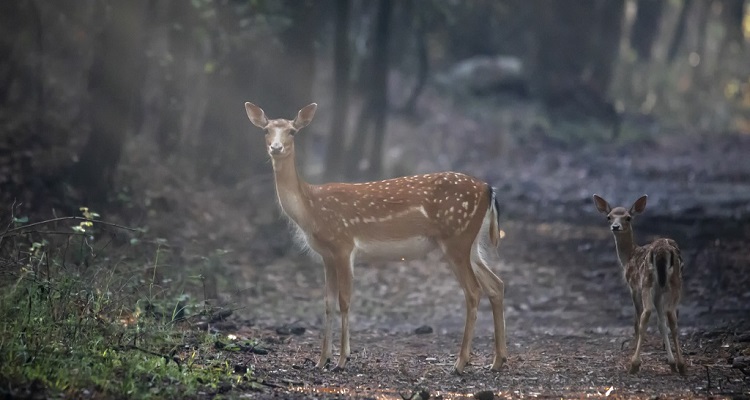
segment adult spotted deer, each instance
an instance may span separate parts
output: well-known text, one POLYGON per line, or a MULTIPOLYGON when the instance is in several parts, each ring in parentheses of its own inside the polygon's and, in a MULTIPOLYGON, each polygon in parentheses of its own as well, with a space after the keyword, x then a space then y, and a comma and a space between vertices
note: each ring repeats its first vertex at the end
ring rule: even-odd
POLYGON ((294 120, 280 119, 269 120, 261 108, 248 102, 245 106, 248 117, 254 125, 264 130, 267 149, 272 161, 277 194, 282 210, 296 225, 299 237, 307 247, 321 257, 325 268, 325 318, 320 358, 317 367, 324 368, 332 356, 332 329, 334 302, 338 300, 341 317, 341 334, 340 355, 335 370, 344 368, 350 355, 349 330, 349 314, 352 291, 352 269, 355 258, 374 260, 402 260, 421 256, 433 249, 439 249, 445 255, 465 295, 466 315, 462 344, 454 368, 455 373, 461 373, 469 360, 474 327, 481 293, 486 292, 491 303, 494 321, 494 338, 495 356, 491 369, 499 370, 507 358, 503 304, 504 284, 488 267, 485 261, 485 244, 497 245, 499 240, 498 218, 499 208, 494 189, 485 183, 466 175, 450 172, 428 174, 362 183, 333 183, 313 186, 300 178, 295 165, 294 136, 312 121, 317 105, 313 103, 301 109, 294 120))
POLYGON ((636 311, 634 324, 636 344, 636 348, 630 364, 630 373, 638 373, 641 363, 641 351, 643 339, 651 313, 656 310, 658 327, 666 349, 668 362, 672 370, 685 375, 686 367, 679 341, 676 309, 682 292, 682 261, 677 243, 673 239, 661 238, 643 246, 638 246, 634 243, 632 221, 635 215, 644 212, 647 201, 647 195, 641 197, 628 209, 621 207, 612 208, 606 200, 595 194, 593 198, 598 211, 606 215, 615 239, 617 255, 624 272, 624 277, 629 286, 636 311), (676 360, 672 352, 667 331, 668 322, 675 348, 676 360))

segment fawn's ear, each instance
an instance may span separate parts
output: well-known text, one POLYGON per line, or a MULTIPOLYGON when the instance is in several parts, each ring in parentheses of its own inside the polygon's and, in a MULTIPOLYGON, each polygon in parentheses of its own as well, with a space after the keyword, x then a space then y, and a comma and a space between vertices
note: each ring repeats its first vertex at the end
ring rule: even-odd
POLYGON ((268 125, 268 121, 263 110, 259 107, 250 102, 246 102, 245 107, 247 114, 251 122, 256 126, 263 129, 268 125))
POLYGON ((604 214, 606 215, 610 213, 611 209, 611 207, 607 201, 601 197, 595 194, 594 193, 593 198, 596 207, 599 212, 604 214))
POLYGON ((317 103, 311 103, 303 108, 299 111, 297 116, 293 122, 293 126, 298 130, 303 128, 309 124, 312 120, 316 111, 317 107, 317 103))
POLYGON ((648 195, 644 195, 637 199, 631 207, 629 211, 630 214, 633 215, 639 214, 645 211, 648 195))
POLYGON ((683 261, 679 250, 672 250, 672 262, 673 266, 676 266, 679 270, 681 274, 683 266, 683 261))
POLYGON ((645 259, 647 263, 647 267, 651 269, 656 267, 655 266, 655 261, 653 253, 653 246, 648 246, 648 251, 646 252, 645 259))

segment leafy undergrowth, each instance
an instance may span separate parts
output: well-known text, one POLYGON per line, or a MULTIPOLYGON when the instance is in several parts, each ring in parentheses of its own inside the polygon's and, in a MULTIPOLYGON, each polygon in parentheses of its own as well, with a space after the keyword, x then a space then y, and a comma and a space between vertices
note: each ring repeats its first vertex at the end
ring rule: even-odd
MULTIPOLYGON (((61 396, 93 398, 193 398, 212 397, 234 389, 251 390, 261 385, 253 376, 253 366, 236 367, 227 358, 238 344, 225 342, 211 327, 229 314, 232 310, 211 308, 205 299, 197 301, 191 292, 201 292, 202 276, 189 274, 193 266, 181 266, 187 273, 180 281, 164 278, 161 269, 170 262, 174 262, 173 251, 162 239, 148 240, 145 232, 98 221, 95 213, 83 209, 83 217, 69 217, 29 224, 25 218, 13 218, 0 241, 0 397, 47 398, 61 396)), ((254 343, 241 345, 254 347, 254 343)))

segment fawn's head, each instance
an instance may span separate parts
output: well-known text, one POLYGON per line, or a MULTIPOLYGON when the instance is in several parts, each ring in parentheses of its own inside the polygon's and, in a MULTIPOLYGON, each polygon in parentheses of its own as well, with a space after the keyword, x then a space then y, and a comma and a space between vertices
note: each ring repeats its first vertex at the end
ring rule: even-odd
POLYGON ((644 195, 637 199, 629 209, 622 207, 616 207, 612 208, 608 202, 598 195, 594 194, 593 197, 596 208, 600 213, 605 214, 610 225, 610 229, 615 233, 622 232, 629 232, 631 229, 631 221, 634 216, 641 213, 645 210, 647 201, 647 195, 644 195))
POLYGON ((294 120, 278 119, 268 120, 263 110, 259 107, 249 102, 245 102, 245 106, 247 114, 251 122, 256 126, 264 130, 268 154, 273 158, 278 159, 286 157, 294 152, 294 134, 306 126, 312 121, 317 107, 317 103, 312 103, 300 110, 297 116, 294 120))

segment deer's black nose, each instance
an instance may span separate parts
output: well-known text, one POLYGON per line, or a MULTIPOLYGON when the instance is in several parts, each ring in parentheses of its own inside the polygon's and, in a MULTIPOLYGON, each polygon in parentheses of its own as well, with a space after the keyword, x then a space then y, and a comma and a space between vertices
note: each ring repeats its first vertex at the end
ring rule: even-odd
POLYGON ((282 152, 283 146, 279 143, 274 143, 269 146, 269 149, 272 154, 278 154, 282 152))
POLYGON ((622 226, 618 223, 615 223, 611 225, 611 230, 614 231, 618 231, 622 230, 622 226))

